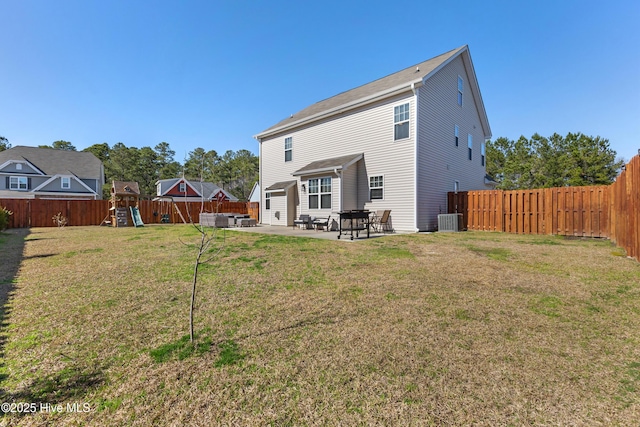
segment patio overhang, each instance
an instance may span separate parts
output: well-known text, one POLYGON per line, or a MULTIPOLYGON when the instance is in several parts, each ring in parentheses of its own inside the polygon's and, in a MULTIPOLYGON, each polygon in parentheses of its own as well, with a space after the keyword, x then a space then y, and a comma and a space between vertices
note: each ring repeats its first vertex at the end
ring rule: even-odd
POLYGON ((364 157, 363 153, 353 154, 323 160, 315 161, 292 173, 293 176, 305 176, 324 173, 344 170, 356 163, 364 157))
POLYGON ((277 182, 270 186, 265 189, 265 193, 285 192, 289 189, 293 187, 297 184, 297 181, 293 180, 294 181, 289 181, 277 182))

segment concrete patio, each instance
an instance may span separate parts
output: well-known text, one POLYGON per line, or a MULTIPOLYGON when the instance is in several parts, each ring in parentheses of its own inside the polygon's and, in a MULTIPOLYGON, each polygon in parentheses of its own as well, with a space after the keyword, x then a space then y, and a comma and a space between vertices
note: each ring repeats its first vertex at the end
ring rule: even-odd
MULTIPOLYGON (((257 226, 247 227, 235 227, 229 228, 230 230, 255 233, 280 235, 287 236, 313 238, 320 239, 346 241, 351 242, 350 235, 343 234, 338 240, 338 231, 320 231, 313 229, 303 229, 298 227, 284 226, 275 226, 258 224, 257 226)), ((376 233, 372 231, 370 233, 370 238, 377 238, 385 236, 389 236, 397 233, 393 232, 381 233, 376 233)), ((354 232, 354 241, 358 241, 367 240, 366 230, 365 232, 360 231, 359 237, 356 237, 354 232)))

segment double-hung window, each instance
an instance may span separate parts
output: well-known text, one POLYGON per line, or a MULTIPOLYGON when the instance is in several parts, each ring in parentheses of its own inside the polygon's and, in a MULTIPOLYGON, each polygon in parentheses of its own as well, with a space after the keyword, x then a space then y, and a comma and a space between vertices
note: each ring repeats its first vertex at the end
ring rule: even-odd
POLYGON ((481 146, 481 165, 484 166, 485 166, 485 155, 486 157, 485 149, 486 151, 485 143, 482 143, 481 146))
POLYGON ((397 106, 394 107, 394 140, 404 139, 409 137, 409 103, 408 103, 397 106))
POLYGON ((312 179, 308 180, 309 202, 309 209, 331 209, 332 187, 331 177, 326 178, 312 179))
POLYGON ((472 135, 470 134, 468 134, 468 159, 471 160, 472 160, 472 150, 473 146, 472 135))
POLYGON ((459 129, 458 125, 455 125, 454 133, 455 135, 455 146, 458 147, 459 145, 459 129))
POLYGON ((179 192, 182 193, 186 193, 186 184, 185 182, 181 182, 179 185, 179 192))
POLYGON ((457 97, 458 95, 457 101, 459 106, 462 106, 463 104, 463 95, 464 85, 463 80, 461 76, 458 76, 458 81, 457 86, 458 84, 458 88, 457 97))
POLYGON ((71 188, 71 184, 70 177, 61 177, 61 188, 64 189, 69 189, 71 188))
POLYGON ((28 188, 28 179, 27 177, 17 176, 11 176, 9 180, 9 189, 12 190, 27 190, 28 188))
POLYGON ((289 137, 285 138, 285 162, 291 161, 292 159, 292 137, 289 137))
POLYGON ((270 210, 271 194, 272 193, 266 193, 265 196, 265 208, 266 210, 270 210))
POLYGON ((383 176, 370 176, 370 199, 372 200, 379 199, 383 199, 384 195, 384 180, 383 176))

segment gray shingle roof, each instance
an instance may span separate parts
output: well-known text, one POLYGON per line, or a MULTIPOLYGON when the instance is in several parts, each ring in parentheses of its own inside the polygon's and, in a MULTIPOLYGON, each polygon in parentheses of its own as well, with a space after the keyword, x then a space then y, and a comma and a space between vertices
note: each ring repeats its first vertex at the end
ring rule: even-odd
POLYGON ((287 181, 277 182, 265 189, 266 192, 270 192, 283 191, 297 184, 297 181, 293 180, 294 181, 287 181))
POLYGON ((323 172, 332 171, 336 169, 341 170, 345 168, 359 160, 363 157, 363 153, 348 155, 327 159, 315 161, 292 173, 292 175, 297 176, 323 172))
POLYGON ((374 81, 339 94, 327 99, 318 102, 281 121, 262 132, 255 137, 259 138, 275 130, 289 126, 301 121, 305 121, 311 119, 315 116, 320 115, 339 108, 400 86, 420 81, 460 52, 468 47, 466 45, 430 59, 374 81))
POLYGON ((89 152, 60 150, 56 149, 21 146, 17 146, 10 149, 0 152, 0 165, 9 160, 26 160, 39 169, 46 175, 52 176, 58 174, 66 175, 70 172, 79 178, 84 179, 97 179, 102 180, 102 163, 95 155, 89 152))

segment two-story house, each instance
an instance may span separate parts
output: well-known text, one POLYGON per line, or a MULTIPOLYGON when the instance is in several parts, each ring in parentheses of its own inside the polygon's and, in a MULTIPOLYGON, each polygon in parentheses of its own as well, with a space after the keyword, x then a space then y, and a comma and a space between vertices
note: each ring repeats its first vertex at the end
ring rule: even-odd
POLYGON ((104 170, 102 162, 90 152, 83 152, 21 146, 17 146, 10 149, 0 152, 0 198, 45 198, 68 199, 102 199, 102 189, 104 182, 104 170))
POLYGON ((301 214, 326 217, 343 210, 358 209, 378 210, 391 209, 392 228, 403 231, 423 231, 437 229, 437 214, 447 212, 447 191, 486 189, 485 142, 492 135, 468 47, 463 46, 390 75, 316 103, 281 121, 255 136, 259 142, 261 203, 262 224, 292 225, 295 218, 301 214))

